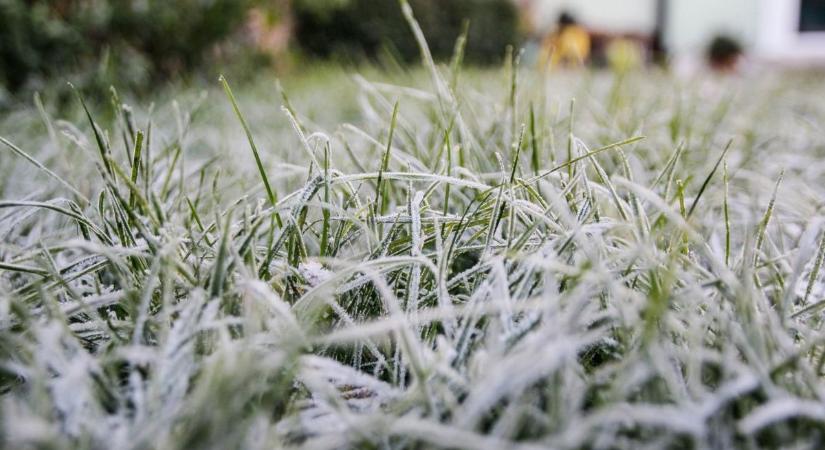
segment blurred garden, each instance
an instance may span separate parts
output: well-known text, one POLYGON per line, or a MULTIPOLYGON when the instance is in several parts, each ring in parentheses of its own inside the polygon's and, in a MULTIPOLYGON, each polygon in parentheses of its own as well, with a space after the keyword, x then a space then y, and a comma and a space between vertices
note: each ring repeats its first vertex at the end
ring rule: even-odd
POLYGON ((314 449, 816 449, 825 443, 825 89, 824 1, 660 0, 0 0, 0 450, 314 449))
MULTIPOLYGON (((0 0, 0 104, 7 104, 14 98, 29 98, 32 91, 56 89, 66 92, 61 85, 68 81, 91 95, 106 93, 111 85, 122 91, 138 94, 156 91, 159 83, 215 82, 219 73, 242 82, 263 74, 287 75, 322 59, 350 66, 373 61, 385 65, 407 64, 418 60, 419 50, 395 0, 69 0, 0 0)), ((450 57, 463 30, 469 27, 465 56, 468 62, 486 64, 502 62, 506 45, 518 44, 520 37, 519 15, 515 3, 509 0, 412 0, 411 3, 435 57, 442 60, 450 57)))

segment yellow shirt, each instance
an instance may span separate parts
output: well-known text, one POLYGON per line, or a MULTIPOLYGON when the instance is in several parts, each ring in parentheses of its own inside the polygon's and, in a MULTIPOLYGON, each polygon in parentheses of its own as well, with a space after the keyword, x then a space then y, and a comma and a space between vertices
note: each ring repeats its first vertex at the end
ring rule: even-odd
POLYGON ((583 65, 589 56, 591 43, 589 34, 583 27, 576 25, 570 25, 564 27, 551 35, 545 42, 543 51, 544 55, 543 59, 550 67, 554 67, 560 64, 565 65, 576 66, 583 65))

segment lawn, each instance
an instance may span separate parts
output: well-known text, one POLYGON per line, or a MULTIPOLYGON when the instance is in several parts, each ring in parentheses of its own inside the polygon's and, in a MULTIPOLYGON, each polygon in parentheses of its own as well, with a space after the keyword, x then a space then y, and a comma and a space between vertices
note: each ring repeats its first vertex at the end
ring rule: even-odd
POLYGON ((45 95, 0 117, 0 446, 7 448, 555 448, 815 448, 825 442, 825 341, 823 336, 825 231, 825 80, 820 73, 779 71, 729 76, 681 76, 660 72, 537 72, 531 67, 474 69, 425 64, 417 70, 315 67, 281 80, 265 75, 242 85, 216 79, 202 88, 163 87, 150 99, 84 92, 60 109, 45 95))

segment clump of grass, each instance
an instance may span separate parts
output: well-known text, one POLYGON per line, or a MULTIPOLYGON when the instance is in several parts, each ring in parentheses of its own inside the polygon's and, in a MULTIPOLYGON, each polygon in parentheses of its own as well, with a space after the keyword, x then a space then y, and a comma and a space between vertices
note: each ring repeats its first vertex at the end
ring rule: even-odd
POLYGON ((231 90, 225 79, 202 100, 186 91, 171 106, 142 110, 113 101, 115 112, 84 106, 72 115, 86 121, 53 120, 41 104, 0 121, 0 236, 0 440, 5 448, 411 448, 781 448, 823 439, 825 343, 822 339, 823 188, 823 110, 811 91, 825 92, 821 79, 682 79, 655 73, 623 74, 620 87, 610 74, 557 74, 546 80, 514 63, 507 73, 460 68, 462 39, 451 66, 437 66, 422 48, 426 67, 405 77, 403 86, 368 68, 352 82, 331 74, 279 98, 267 85, 231 90), (343 84, 361 87, 358 96, 338 92, 343 84), (708 100, 739 89, 718 104, 708 100))

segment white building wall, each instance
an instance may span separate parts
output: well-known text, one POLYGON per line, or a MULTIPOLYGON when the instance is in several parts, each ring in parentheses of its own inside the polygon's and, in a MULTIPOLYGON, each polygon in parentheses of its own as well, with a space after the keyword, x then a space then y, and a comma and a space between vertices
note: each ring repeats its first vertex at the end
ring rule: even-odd
POLYGON ((713 37, 719 34, 725 34, 738 39, 748 48, 752 48, 756 44, 760 6, 760 0, 670 0, 666 41, 671 50, 680 55, 698 55, 702 53, 713 37))
POLYGON ((584 25, 597 29, 612 32, 648 32, 653 29, 655 18, 655 0, 534 0, 535 13, 537 17, 536 25, 547 31, 552 30, 560 13, 565 10, 570 12, 584 25))
POLYGON ((798 0, 759 0, 760 6, 758 21, 759 26, 755 46, 756 52, 761 58, 790 62, 796 62, 825 61, 825 32, 810 32, 798 33, 799 4, 798 0))
MULTIPOLYGON (((667 20, 666 43, 670 51, 679 59, 697 59, 701 57, 711 39, 718 34, 726 34, 741 40, 748 52, 757 59, 789 61, 825 61, 825 33, 798 33, 799 0, 670 0, 667 20)), ((582 24, 599 31, 649 33, 654 29, 656 0, 516 0, 523 4, 529 4, 535 24, 540 30, 548 31, 553 29, 560 12, 566 10, 574 14, 582 24)))

